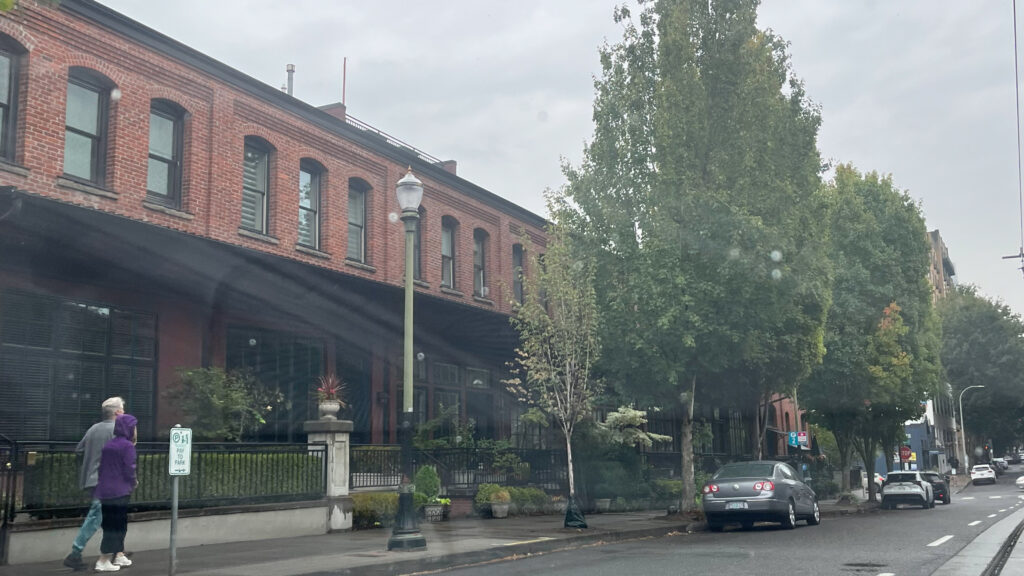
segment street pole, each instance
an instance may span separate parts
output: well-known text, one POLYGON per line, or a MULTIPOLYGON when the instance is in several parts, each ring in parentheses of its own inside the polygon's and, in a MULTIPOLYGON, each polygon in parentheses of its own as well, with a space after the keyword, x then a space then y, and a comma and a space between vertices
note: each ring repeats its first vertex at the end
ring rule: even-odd
POLYGON ((959 395, 960 427, 962 450, 963 459, 961 463, 961 468, 969 471, 968 458, 966 443, 966 439, 964 427, 964 417, 962 399, 965 392, 973 388, 984 388, 984 385, 972 385, 974 386, 969 386, 963 389, 959 395))
POLYGON ((410 482, 413 474, 412 447, 413 383, 413 305, 414 299, 413 276, 413 256, 415 236, 419 214, 418 209, 422 194, 422 185, 410 171, 399 181, 396 189, 405 230, 405 263, 404 286, 405 292, 403 378, 403 408, 399 433, 401 442, 402 482, 399 491, 398 511, 394 528, 387 545, 387 550, 421 550, 426 548, 426 540, 420 532, 414 506, 413 495, 414 485, 410 482))

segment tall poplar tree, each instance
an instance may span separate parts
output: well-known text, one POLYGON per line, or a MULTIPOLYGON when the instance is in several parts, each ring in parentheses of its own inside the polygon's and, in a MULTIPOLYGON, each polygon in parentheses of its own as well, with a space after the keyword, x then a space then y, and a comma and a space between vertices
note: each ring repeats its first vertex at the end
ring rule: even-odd
POLYGON ((675 412, 680 423, 684 511, 695 506, 692 422, 694 402, 736 404, 750 411, 771 393, 794 389, 823 355, 822 330, 830 299, 829 264, 824 252, 823 205, 818 195, 821 164, 815 141, 820 118, 791 71, 782 40, 756 27, 756 0, 722 1, 661 0, 641 3, 636 19, 623 7, 614 14, 625 30, 622 42, 601 49, 602 75, 595 81, 594 133, 579 167, 567 166, 567 199, 560 214, 598 259, 597 288, 604 324, 602 368, 621 396, 675 412))

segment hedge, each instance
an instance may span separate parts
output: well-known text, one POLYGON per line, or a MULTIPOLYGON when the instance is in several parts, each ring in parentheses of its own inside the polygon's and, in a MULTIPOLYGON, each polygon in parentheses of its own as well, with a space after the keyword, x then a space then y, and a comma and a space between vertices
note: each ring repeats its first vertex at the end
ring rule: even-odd
POLYGON ((384 493, 360 493, 352 495, 353 503, 353 529, 368 529, 392 526, 398 507, 398 494, 394 491, 384 493))
MULTIPOLYGON (((323 462, 321 454, 264 452, 260 453, 192 453, 191 475, 179 477, 179 505, 183 508, 322 498, 325 492, 323 462)), ((78 487, 79 457, 71 453, 36 454, 33 464, 25 468, 24 505, 25 510, 77 509, 88 505, 88 497, 78 487)), ((167 453, 139 454, 137 462, 137 475, 139 485, 131 497, 134 509, 157 509, 169 507, 171 495, 171 478, 168 474, 167 453)))

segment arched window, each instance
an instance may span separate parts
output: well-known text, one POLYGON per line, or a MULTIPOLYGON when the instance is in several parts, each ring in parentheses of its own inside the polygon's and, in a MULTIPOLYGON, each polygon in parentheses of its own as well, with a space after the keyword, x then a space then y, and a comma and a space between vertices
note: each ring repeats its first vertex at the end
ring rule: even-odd
POLYGON ((0 157, 13 163, 16 158, 16 143, 19 89, 19 78, 22 61, 26 52, 21 45, 10 37, 0 34, 0 157))
POLYGON ((347 259, 362 263, 366 263, 366 229, 367 199, 371 186, 363 180, 352 177, 349 181, 348 202, 348 236, 347 259))
POLYGON ((474 286, 474 295, 479 297, 486 298, 489 296, 489 288, 487 284, 486 257, 489 236, 487 232, 479 228, 474 230, 473 236, 474 240, 473 266, 474 286))
POLYGON ((787 410, 784 414, 785 431, 790 432, 788 431, 793 431, 790 420, 790 415, 788 411, 787 410))
POLYGON ((453 218, 449 216, 442 217, 441 255, 442 273, 441 287, 448 288, 454 290, 456 287, 455 281, 456 263, 456 251, 458 222, 453 218))
POLYGON ((262 234, 267 234, 269 221, 268 213, 270 189, 270 157, 273 150, 272 146, 261 138, 253 136, 245 137, 243 165, 243 184, 241 214, 241 228, 262 234))
POLYGON ((151 101, 149 131, 149 145, 147 173, 147 199, 176 209, 181 207, 183 138, 183 128, 185 112, 180 106, 167 100, 155 99, 151 101))
POLYGON ((69 71, 66 102, 64 164, 64 175, 100 186, 105 185, 105 165, 107 142, 108 105, 110 91, 115 88, 112 81, 95 71, 86 68, 72 67, 69 71))
POLYGON ((325 168, 317 161, 304 157, 300 162, 299 179, 299 207, 298 244, 315 249, 319 249, 320 233, 321 193, 326 174, 325 168))
POLYGON ((515 301, 521 304, 524 302, 524 292, 523 288, 524 278, 524 254, 522 244, 514 244, 512 257, 513 261, 513 293, 515 301))

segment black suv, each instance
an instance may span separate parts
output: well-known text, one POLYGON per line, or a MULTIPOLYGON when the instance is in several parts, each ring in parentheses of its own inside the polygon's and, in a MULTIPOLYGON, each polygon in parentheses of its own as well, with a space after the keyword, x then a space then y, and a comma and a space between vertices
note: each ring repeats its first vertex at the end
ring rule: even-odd
POLYGON ((949 475, 943 475, 934 471, 922 471, 921 476, 932 485, 935 502, 941 501, 944 504, 950 504, 949 475))

